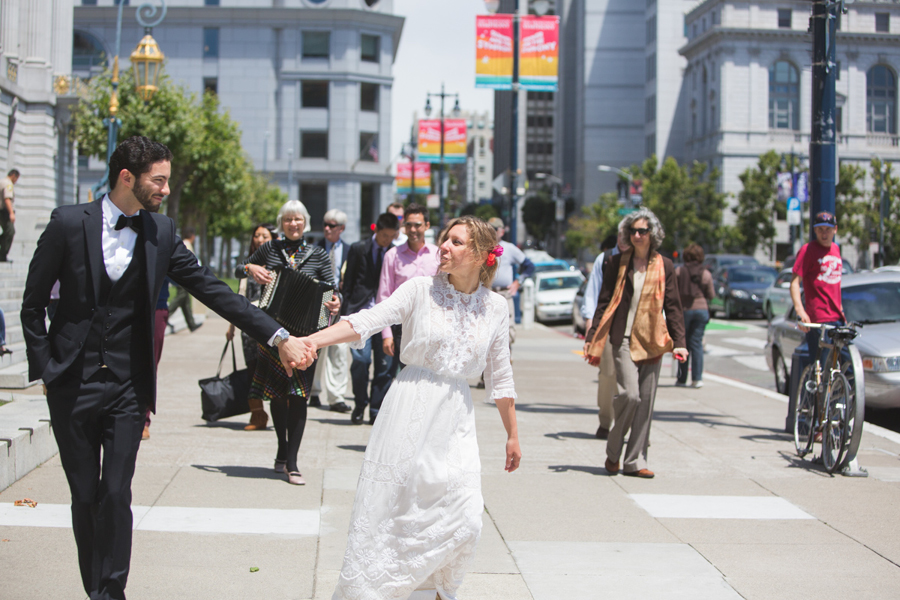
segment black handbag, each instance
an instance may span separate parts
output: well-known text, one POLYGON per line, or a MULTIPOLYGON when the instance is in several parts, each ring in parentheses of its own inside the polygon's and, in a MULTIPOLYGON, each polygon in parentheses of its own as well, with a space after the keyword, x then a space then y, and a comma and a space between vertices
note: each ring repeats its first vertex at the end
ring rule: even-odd
POLYGON ((198 382, 201 389, 202 419, 210 422, 250 412, 248 401, 251 377, 247 369, 237 370, 233 339, 227 342, 221 356, 216 376, 211 378, 203 379, 198 382), (221 373, 223 364, 229 345, 231 346, 233 367, 232 373, 222 378, 221 373))

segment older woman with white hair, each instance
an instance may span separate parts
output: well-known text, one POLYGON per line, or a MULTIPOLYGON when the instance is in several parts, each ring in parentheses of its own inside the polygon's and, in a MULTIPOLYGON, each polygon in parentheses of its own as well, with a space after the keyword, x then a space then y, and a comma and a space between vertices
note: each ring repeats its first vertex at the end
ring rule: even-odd
MULTIPOLYGON (((296 485, 306 484, 297 466, 297 458, 306 422, 308 399, 315 369, 294 370, 292 376, 288 376, 275 350, 259 344, 259 356, 251 387, 251 396, 271 400, 270 410, 278 441, 278 448, 275 460, 275 471, 286 473, 289 483, 296 485)), ((334 276, 330 259, 324 249, 304 241, 304 233, 310 231, 310 217, 306 208, 300 201, 292 200, 283 205, 277 216, 277 226, 283 236, 264 244, 235 270, 238 277, 251 277, 261 286, 273 281, 273 272, 283 269, 295 269, 319 280, 331 282, 334 276)), ((336 295, 326 304, 333 315, 339 314, 340 301, 336 295)))
POLYGON ((622 474, 644 478, 654 478, 654 473, 647 468, 648 441, 662 356, 671 351, 680 362, 688 357, 682 308, 672 261, 660 255, 658 249, 666 235, 655 213, 646 208, 642 208, 625 217, 619 225, 620 254, 613 256, 606 268, 592 327, 585 338, 584 358, 594 366, 599 365, 605 344, 612 343, 618 388, 622 391, 614 399, 614 425, 608 437, 605 467, 610 476, 620 471, 620 459, 626 434, 628 441, 622 466, 622 474))

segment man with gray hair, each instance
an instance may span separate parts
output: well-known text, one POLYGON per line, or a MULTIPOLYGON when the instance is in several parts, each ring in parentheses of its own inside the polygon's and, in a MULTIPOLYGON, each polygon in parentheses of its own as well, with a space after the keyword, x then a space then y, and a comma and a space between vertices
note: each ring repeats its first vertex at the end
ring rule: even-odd
MULTIPOLYGON (((346 413, 353 409, 344 401, 344 394, 349 383, 349 343, 331 345, 320 352, 311 391, 309 406, 321 406, 323 399, 332 411, 346 413)), ((323 221, 324 238, 316 244, 325 250, 331 262, 335 288, 340 289, 342 276, 346 263, 349 246, 340 239, 347 223, 347 214, 340 210, 332 209, 325 213, 323 221)))

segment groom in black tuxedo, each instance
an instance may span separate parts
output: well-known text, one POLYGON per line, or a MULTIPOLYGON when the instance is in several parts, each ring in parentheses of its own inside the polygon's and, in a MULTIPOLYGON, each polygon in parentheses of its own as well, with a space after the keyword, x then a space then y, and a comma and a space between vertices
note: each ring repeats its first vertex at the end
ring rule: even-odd
POLYGON ((55 208, 29 267, 21 314, 31 380, 42 379, 45 384, 52 426, 72 496, 72 518, 83 585, 92 600, 124 599, 132 544, 131 484, 147 408, 155 409, 156 375, 153 347, 155 305, 166 276, 191 292, 196 298, 260 342, 276 345, 289 373, 303 356, 285 330, 201 266, 176 234, 174 221, 156 212, 169 190, 172 154, 166 146, 137 135, 118 145, 109 162, 110 193, 94 203, 55 208), (45 323, 45 310, 55 281, 60 281, 60 302, 48 332, 45 323))

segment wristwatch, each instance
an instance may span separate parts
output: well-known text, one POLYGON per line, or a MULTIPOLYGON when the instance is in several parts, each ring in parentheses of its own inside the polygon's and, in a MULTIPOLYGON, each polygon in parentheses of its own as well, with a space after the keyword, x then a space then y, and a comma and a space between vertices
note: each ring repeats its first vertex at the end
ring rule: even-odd
POLYGON ((278 329, 275 333, 273 337, 272 343, 272 347, 278 348, 282 342, 286 341, 290 336, 289 332, 283 327, 278 329))

